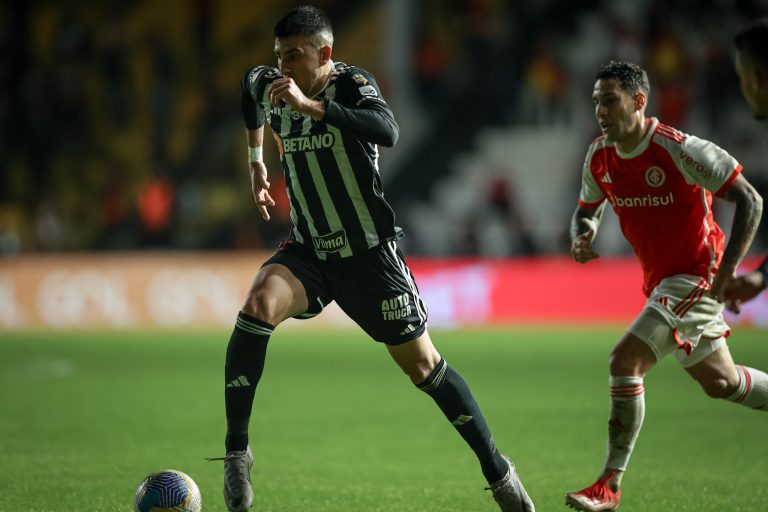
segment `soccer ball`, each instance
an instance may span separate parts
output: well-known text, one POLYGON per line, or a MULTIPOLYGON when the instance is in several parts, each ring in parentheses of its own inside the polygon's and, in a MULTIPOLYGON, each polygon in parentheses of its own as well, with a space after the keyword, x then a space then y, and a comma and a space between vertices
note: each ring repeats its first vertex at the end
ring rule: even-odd
POLYGON ((150 474, 142 481, 135 494, 134 501, 134 512, 200 512, 202 508, 202 500, 200 492, 195 482, 186 474, 177 470, 167 469, 150 474))

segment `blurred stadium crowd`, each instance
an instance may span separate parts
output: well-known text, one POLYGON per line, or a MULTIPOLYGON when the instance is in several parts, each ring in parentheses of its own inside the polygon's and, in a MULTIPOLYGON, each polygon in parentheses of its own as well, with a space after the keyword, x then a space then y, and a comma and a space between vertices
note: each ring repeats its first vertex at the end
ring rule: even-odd
MULTIPOLYGON (((6 56, 0 63, 0 255, 87 250, 271 248, 288 231, 287 203, 280 193, 272 222, 261 222, 252 203, 239 102, 239 82, 251 65, 273 63, 272 28, 279 16, 301 2, 220 0, 60 1, 32 0, 0 4, 0 43, 6 56)), ((739 94, 730 48, 732 33, 743 22, 768 13, 768 2, 759 0, 589 1, 545 0, 388 0, 348 2, 325 0, 312 2, 330 13, 336 32, 335 58, 372 70, 400 121, 404 149, 382 150, 384 190, 407 227, 417 224, 426 204, 440 218, 433 193, 452 174, 461 176, 460 161, 480 159, 482 133, 513 137, 525 130, 572 134, 583 151, 597 133, 590 97, 597 66, 613 58, 636 61, 648 69, 652 84, 650 114, 672 125, 718 143, 744 163, 749 178, 765 194, 768 171, 764 128, 753 122, 739 94), (406 48, 404 54, 389 52, 392 47, 406 48)), ((484 181, 467 183, 479 192, 469 198, 474 216, 451 223, 441 240, 429 240, 430 230, 411 229, 409 252, 427 254, 512 255, 566 252, 565 231, 577 194, 582 153, 550 174, 551 201, 567 206, 557 215, 548 215, 546 203, 533 208, 519 197, 526 194, 526 176, 549 171, 537 168, 509 174, 495 168, 484 181), (543 238, 531 218, 544 215, 560 229, 559 236, 543 238), (498 219, 495 238, 481 233, 489 219, 498 219)), ((265 151, 274 191, 280 189, 281 177, 275 151, 265 151)), ((545 153, 559 144, 554 135, 540 149, 545 153)), ((524 161, 500 166, 525 167, 524 161)), ((764 234, 756 247, 765 247, 764 234)))

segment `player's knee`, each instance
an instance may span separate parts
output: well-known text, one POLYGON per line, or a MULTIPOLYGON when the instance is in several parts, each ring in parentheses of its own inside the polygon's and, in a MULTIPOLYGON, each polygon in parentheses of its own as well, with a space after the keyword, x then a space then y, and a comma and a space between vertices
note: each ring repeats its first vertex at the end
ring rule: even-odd
POLYGON ((429 360, 425 359, 424 360, 416 361, 410 364, 401 367, 404 372, 410 379, 413 384, 417 385, 423 383, 428 379, 436 365, 429 360))
POLYGON ((266 293, 256 288, 249 294, 243 307, 243 312, 257 319, 272 325, 277 326, 282 320, 279 310, 279 301, 274 295, 266 293))
POLYGON ((640 376, 639 371, 640 366, 637 361, 627 357, 619 351, 614 350, 610 355, 608 363, 610 375, 619 376, 640 376))
POLYGON ((644 345, 630 345, 619 343, 611 352, 608 362, 610 375, 617 376, 629 376, 644 377, 655 363, 655 359, 652 352, 644 345))

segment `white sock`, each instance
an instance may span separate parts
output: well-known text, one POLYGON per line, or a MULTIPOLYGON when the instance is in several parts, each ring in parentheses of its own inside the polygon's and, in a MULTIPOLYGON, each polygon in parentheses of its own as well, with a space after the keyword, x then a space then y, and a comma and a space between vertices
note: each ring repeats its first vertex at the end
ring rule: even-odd
POLYGON ((739 386, 736 392, 726 399, 758 410, 764 410, 768 411, 768 374, 756 369, 738 365, 737 369, 740 379, 739 386))
POLYGON ((606 461, 606 468, 625 471, 643 422, 645 410, 643 378, 630 376, 611 376, 609 380, 611 400, 609 423, 608 450, 606 461))

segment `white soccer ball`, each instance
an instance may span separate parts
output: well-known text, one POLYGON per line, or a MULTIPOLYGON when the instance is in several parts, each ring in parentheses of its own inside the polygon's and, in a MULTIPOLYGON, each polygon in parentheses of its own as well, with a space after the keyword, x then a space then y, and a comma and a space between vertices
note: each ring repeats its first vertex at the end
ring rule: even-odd
POLYGON ((142 481, 135 494, 134 501, 134 512, 202 512, 202 500, 200 492, 195 482, 186 474, 177 470, 167 469, 150 474, 142 481))

